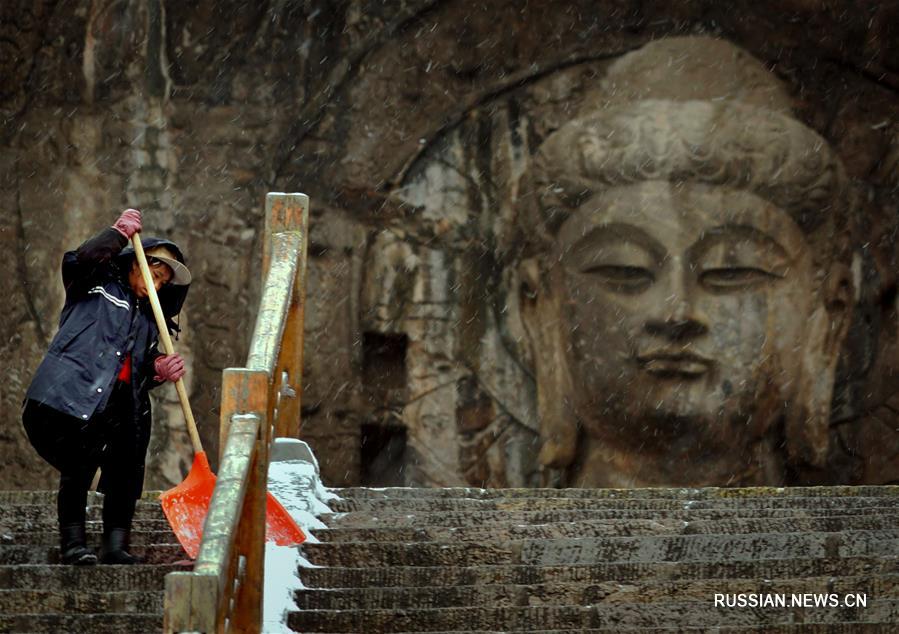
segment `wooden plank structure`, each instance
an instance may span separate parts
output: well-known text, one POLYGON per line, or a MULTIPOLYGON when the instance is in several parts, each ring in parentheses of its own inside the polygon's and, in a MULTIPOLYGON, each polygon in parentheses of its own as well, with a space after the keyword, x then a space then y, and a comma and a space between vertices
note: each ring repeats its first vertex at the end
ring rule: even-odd
POLYGON ((263 290, 246 367, 223 370, 220 424, 220 466, 194 571, 169 573, 165 580, 164 627, 165 633, 192 632, 227 634, 261 632, 264 567, 266 494, 270 447, 273 437, 299 437, 306 264, 309 200, 303 193, 269 193, 266 197, 266 239, 263 252, 263 290))

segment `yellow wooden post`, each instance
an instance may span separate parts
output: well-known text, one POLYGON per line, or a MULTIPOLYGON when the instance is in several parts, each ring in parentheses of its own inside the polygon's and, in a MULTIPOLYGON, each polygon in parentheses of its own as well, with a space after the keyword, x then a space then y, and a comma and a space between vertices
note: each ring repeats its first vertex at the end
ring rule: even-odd
POLYGON ((262 595, 264 583, 264 552, 265 544, 268 449, 270 422, 266 419, 269 406, 269 375, 266 371, 241 368, 230 368, 223 371, 221 418, 223 425, 235 415, 254 414, 261 418, 252 456, 246 457, 251 460, 246 495, 240 520, 237 538, 236 553, 245 557, 245 566, 235 598, 235 604, 231 616, 231 631, 257 634, 262 628, 262 595))
POLYGON ((251 372, 242 368, 225 368, 222 375, 222 382, 220 416, 219 456, 220 461, 225 448, 232 417, 233 414, 254 412, 264 419, 268 406, 268 373, 251 371, 254 376, 245 378, 244 374, 251 372), (265 384, 265 390, 259 388, 261 384, 265 384))
POLYGON ((271 427, 267 420, 260 427, 248 482, 248 495, 243 511, 240 523, 241 529, 238 535, 238 552, 245 556, 245 566, 241 582, 237 589, 231 623, 232 632, 255 634, 261 632, 263 615, 262 610, 263 600, 266 518, 268 447, 270 441, 265 435, 265 431, 271 427))
POLYGON ((263 255, 262 275, 264 280, 269 270, 272 248, 272 236, 276 233, 291 231, 302 232, 305 240, 308 223, 309 199, 304 193, 279 193, 273 192, 266 195, 265 232, 266 240, 263 255))
POLYGON ((173 634, 190 631, 213 633, 217 631, 215 610, 220 601, 218 579, 212 575, 199 575, 185 571, 169 573, 165 578, 164 617, 163 631, 167 634, 173 634))
POLYGON ((289 309, 273 378, 273 388, 280 392, 277 418, 274 422, 276 437, 299 437, 302 380, 306 261, 308 238, 309 198, 303 194, 269 193, 266 198, 266 241, 263 264, 263 280, 267 276, 273 255, 273 234, 280 232, 299 232, 301 239, 296 272, 289 309), (286 382, 283 378, 286 372, 286 382))

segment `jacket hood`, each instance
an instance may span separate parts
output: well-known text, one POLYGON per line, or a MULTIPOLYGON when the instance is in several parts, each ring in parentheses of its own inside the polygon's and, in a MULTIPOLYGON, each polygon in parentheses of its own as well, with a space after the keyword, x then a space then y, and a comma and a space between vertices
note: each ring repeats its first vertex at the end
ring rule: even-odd
MULTIPOLYGON (((165 284, 158 293, 160 304, 170 329, 177 332, 181 330, 171 319, 179 314, 184 303, 190 284, 180 285, 165 284)), ((158 246, 164 246, 171 250, 180 263, 187 265, 184 256, 177 244, 167 239, 154 237, 142 237, 141 241, 145 250, 158 246)), ((134 249, 130 242, 116 257, 122 271, 130 271, 131 263, 135 257, 134 249)))

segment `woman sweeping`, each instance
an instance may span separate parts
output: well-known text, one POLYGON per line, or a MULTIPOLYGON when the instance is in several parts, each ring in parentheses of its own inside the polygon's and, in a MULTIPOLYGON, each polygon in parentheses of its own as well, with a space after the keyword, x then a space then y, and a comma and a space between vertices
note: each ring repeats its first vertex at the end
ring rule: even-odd
MULTIPOLYGON (((185 373, 181 355, 164 355, 157 350, 158 330, 147 299, 147 289, 129 241, 141 228, 141 213, 129 208, 110 226, 63 256, 62 270, 65 298, 58 331, 29 386, 23 408, 23 422, 28 438, 40 456, 60 472, 57 506, 60 535, 60 557, 63 564, 93 565, 98 558, 86 543, 86 496, 98 468, 102 471, 98 489, 104 494, 101 563, 132 564, 137 560, 128 552, 129 537, 137 500, 141 496, 151 421, 149 390, 167 381, 176 381, 185 373)), ((148 237, 142 241, 169 330, 178 330, 172 318, 179 314, 192 279, 180 248, 169 240, 148 237)))

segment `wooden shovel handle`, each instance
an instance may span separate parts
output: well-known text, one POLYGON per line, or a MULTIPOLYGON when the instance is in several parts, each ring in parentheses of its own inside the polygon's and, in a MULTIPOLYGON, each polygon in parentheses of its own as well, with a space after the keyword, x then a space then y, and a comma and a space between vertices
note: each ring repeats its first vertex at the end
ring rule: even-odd
MULTIPOLYGON (((156 290, 139 234, 135 232, 131 239, 137 260, 148 294, 149 299, 159 332, 159 336, 165 353, 171 355, 175 353, 158 297, 156 290)), ((202 446, 189 402, 183 379, 179 378, 174 384, 178 395, 195 454, 203 452, 202 446)))

